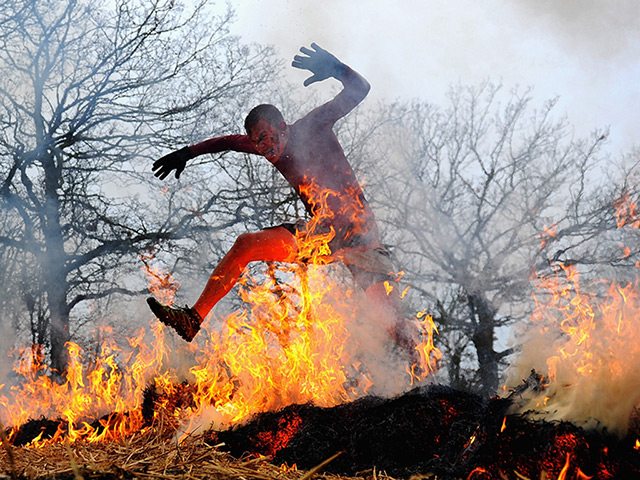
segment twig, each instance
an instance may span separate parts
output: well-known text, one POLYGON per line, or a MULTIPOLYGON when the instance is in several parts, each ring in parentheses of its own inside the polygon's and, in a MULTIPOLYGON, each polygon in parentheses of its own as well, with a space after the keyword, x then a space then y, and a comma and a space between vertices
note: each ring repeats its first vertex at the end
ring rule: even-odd
POLYGON ((320 470, 329 463, 336 459, 339 456, 344 453, 344 451, 340 451, 335 454, 322 462, 315 467, 310 470, 303 476, 298 480, 307 480, 309 479, 320 470))
POLYGON ((14 458, 12 448, 9 442, 5 432, 5 427, 0 419, 0 436, 3 445, 8 454, 9 460, 11 467, 11 476, 13 480, 17 480, 18 477, 16 471, 15 459, 14 458))
POLYGON ((76 462, 72 451, 70 445, 68 438, 65 438, 65 444, 66 448, 69 458, 71 466, 71 468, 73 472, 75 480, 84 480, 84 478, 81 473, 76 462))

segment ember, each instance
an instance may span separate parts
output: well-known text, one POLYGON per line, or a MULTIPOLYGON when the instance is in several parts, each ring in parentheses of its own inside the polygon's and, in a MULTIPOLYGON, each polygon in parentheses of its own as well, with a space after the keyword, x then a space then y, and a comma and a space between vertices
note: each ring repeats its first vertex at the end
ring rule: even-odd
POLYGON ((640 473, 640 454, 635 448, 636 440, 632 435, 623 438, 582 429, 568 422, 533 421, 522 415, 504 415, 512 403, 511 399, 493 397, 489 399, 441 386, 432 385, 418 388, 392 399, 369 397, 331 408, 322 408, 305 405, 290 406, 280 411, 261 414, 248 424, 228 430, 208 433, 210 444, 225 443, 223 449, 238 457, 248 451, 258 455, 274 454, 274 463, 296 464, 301 469, 310 469, 338 452, 344 453, 324 467, 326 471, 341 475, 363 475, 374 468, 396 478, 408 478, 415 474, 426 475, 430 474, 439 479, 483 479, 516 478, 524 479, 589 478, 596 479, 633 478, 640 473), (296 431, 286 444, 267 444, 264 438, 274 438, 284 429, 290 432, 291 421, 296 431))
MULTIPOLYGON (((408 478, 414 475, 444 480, 517 478, 522 479, 589 479, 636 478, 640 471, 640 452, 637 447, 637 431, 622 438, 593 430, 586 430, 567 422, 534 421, 524 415, 506 414, 514 399, 494 397, 488 399, 442 386, 432 385, 416 388, 392 399, 371 396, 333 407, 320 407, 309 405, 291 405, 278 411, 259 414, 248 423, 226 430, 208 432, 200 436, 189 437, 188 443, 202 441, 237 458, 246 458, 247 452, 258 460, 268 455, 274 465, 295 465, 301 469, 311 469, 339 453, 323 470, 336 475, 369 476, 373 469, 396 478, 408 478)), ((188 401, 188 385, 176 386, 175 396, 169 397, 150 388, 145 393, 146 409, 152 406, 172 418, 165 405, 188 401)), ((46 430, 51 434, 58 429, 58 422, 43 419, 28 422, 14 438, 14 442, 46 430)), ((159 423, 156 414, 153 427, 148 432, 167 427, 166 418, 159 423)))

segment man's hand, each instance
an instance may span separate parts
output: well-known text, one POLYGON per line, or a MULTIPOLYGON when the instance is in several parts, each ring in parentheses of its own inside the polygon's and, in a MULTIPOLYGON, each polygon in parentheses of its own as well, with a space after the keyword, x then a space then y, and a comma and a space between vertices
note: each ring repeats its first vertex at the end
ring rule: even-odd
POLYGON ((162 180, 166 178, 172 170, 175 170, 175 178, 178 179, 185 167, 187 161, 193 158, 193 155, 189 149, 189 147, 184 147, 168 154, 155 161, 152 168, 155 176, 162 180))
POLYGON ((333 55, 312 42, 311 46, 312 50, 305 47, 301 47, 300 51, 307 56, 295 55, 292 64, 293 67, 311 71, 313 75, 304 81, 304 86, 333 77, 340 79, 346 70, 346 65, 341 62, 333 55))

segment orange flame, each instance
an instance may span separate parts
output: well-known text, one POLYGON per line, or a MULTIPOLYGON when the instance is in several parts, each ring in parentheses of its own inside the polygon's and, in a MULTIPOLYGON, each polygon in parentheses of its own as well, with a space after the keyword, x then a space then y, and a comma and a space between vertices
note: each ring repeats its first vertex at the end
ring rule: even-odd
POLYGON ((632 201, 629 192, 624 192, 620 198, 614 203, 616 222, 619 229, 625 226, 636 229, 640 228, 640 216, 637 203, 632 201))
MULTIPOLYGON (((589 283, 588 288, 582 288, 578 267, 560 264, 555 266, 554 276, 534 277, 536 288, 534 296, 536 307, 531 317, 532 327, 529 331, 520 356, 512 368, 510 383, 524 377, 533 369, 545 375, 545 387, 536 392, 528 392, 520 408, 524 410, 537 410, 539 416, 554 420, 563 420, 590 427, 605 427, 614 432, 624 435, 632 411, 640 401, 640 349, 636 340, 640 334, 640 279, 623 284, 616 281, 597 280, 589 283)), ((635 205, 625 196, 616 205, 617 225, 637 228, 639 219, 635 205)))
MULTIPOLYGON (((601 295, 585 293, 581 287, 576 267, 560 265, 555 278, 538 278, 539 292, 534 296, 537 306, 531 318, 537 328, 532 331, 532 339, 523 348, 524 363, 536 357, 545 359, 547 366, 535 365, 536 370, 547 371, 545 391, 533 396, 531 408, 545 407, 547 418, 571 421, 589 426, 605 426, 616 432, 625 432, 630 413, 640 400, 640 381, 636 365, 640 360, 640 349, 635 341, 640 333, 640 326, 637 321, 640 316, 640 301, 638 280, 623 286, 613 281, 601 295), (618 393, 602 395, 602 391, 618 393)), ((596 283, 591 286, 597 291, 604 284, 596 283)))
POLYGON ((559 477, 558 475, 558 480, 565 480, 568 470, 569 470, 571 457, 569 453, 567 455, 566 461, 563 467, 560 472, 559 477))
MULTIPOLYGON (((12 434, 29 418, 61 418, 64 422, 52 439, 37 438, 31 444, 42 445, 61 439, 95 441, 123 436, 147 427, 141 409, 144 390, 150 385, 167 398, 176 393, 176 385, 185 378, 189 383, 189 401, 174 406, 170 414, 182 433, 192 432, 201 425, 229 426, 245 420, 256 413, 278 409, 293 403, 313 403, 320 406, 331 406, 363 396, 376 386, 376 375, 371 369, 371 357, 386 358, 384 350, 367 350, 351 332, 357 327, 374 337, 378 325, 371 323, 363 292, 355 291, 351 281, 344 281, 340 265, 332 263, 330 244, 336 230, 311 229, 298 237, 300 256, 312 259, 311 265, 270 265, 265 275, 252 279, 247 273, 239 283, 238 291, 244 307, 223 318, 211 315, 194 341, 188 345, 165 331, 155 319, 120 346, 115 332, 108 327, 100 331, 101 351, 88 353, 75 343, 67 344, 70 361, 65 380, 57 384, 48 377, 41 350, 19 352, 15 368, 22 381, 12 386, 0 385, 0 418, 5 425, 15 425, 12 434), (187 369, 180 366, 185 362, 191 366, 187 369)), ((416 318, 421 337, 417 348, 422 364, 411 366, 410 385, 436 372, 440 353, 434 346, 433 335, 437 332, 430 316, 421 311, 416 318)), ((149 283, 149 290, 165 304, 173 303, 179 283, 155 265, 152 254, 140 257, 149 283)), ((293 418, 281 436, 263 439, 277 449, 285 445, 298 426, 293 418)), ((391 340, 383 325, 379 325, 386 341, 391 340)), ((328 199, 332 196, 316 194, 315 199, 328 199)), ((399 378, 396 372, 383 378, 399 378)), ((340 210, 341 216, 354 213, 340 210)))
POLYGON ((545 227, 543 231, 540 235, 540 241, 539 250, 541 250, 547 245, 548 241, 548 239, 553 238, 557 236, 557 225, 553 225, 550 227, 545 227))
POLYGON ((421 341, 416 348, 420 355, 421 360, 420 365, 423 370, 422 378, 426 378, 429 374, 438 372, 438 363, 442 357, 442 352, 434 345, 434 333, 437 334, 438 332, 432 316, 421 311, 416 316, 421 335, 421 341))

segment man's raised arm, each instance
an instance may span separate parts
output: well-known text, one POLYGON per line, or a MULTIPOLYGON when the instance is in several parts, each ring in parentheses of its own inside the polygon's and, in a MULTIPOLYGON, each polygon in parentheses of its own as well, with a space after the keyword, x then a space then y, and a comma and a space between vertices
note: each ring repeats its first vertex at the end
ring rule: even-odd
POLYGON ((184 147, 168 154, 155 161, 152 167, 155 176, 163 180, 175 169, 175 178, 179 178, 186 165, 187 161, 195 157, 208 153, 217 153, 225 151, 234 151, 248 153, 258 154, 255 148, 246 135, 226 135, 228 136, 215 137, 193 145, 184 147))
POLYGON ((303 47, 299 50, 304 55, 295 55, 292 63, 292 67, 308 70, 314 74, 303 82, 304 86, 308 86, 315 82, 321 81, 331 77, 335 78, 343 84, 344 90, 330 103, 337 103, 342 111, 340 117, 352 109, 364 99, 370 90, 370 85, 367 80, 350 67, 339 60, 333 55, 312 42, 311 49, 303 47))

